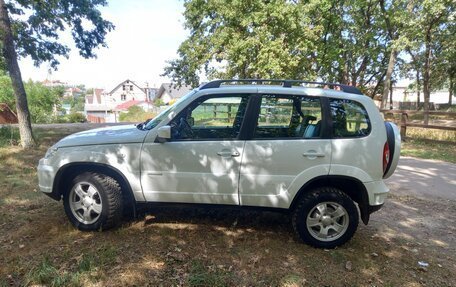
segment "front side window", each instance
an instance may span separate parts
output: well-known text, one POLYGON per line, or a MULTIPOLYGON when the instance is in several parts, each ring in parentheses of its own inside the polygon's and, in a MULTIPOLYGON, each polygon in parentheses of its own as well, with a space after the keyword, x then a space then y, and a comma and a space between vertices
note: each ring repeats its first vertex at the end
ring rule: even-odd
POLYGON ((154 118, 146 122, 145 127, 145 129, 153 129, 163 121, 169 117, 174 111, 178 110, 182 107, 181 106, 185 105, 185 101, 189 98, 194 94, 196 93, 196 90, 192 90, 184 96, 177 100, 174 104, 169 106, 154 118))
POLYGON ((361 137, 366 136, 370 133, 371 129, 371 124, 367 112, 363 106, 359 103, 351 100, 341 99, 330 99, 330 106, 331 114, 333 122, 333 138, 361 137))
POLYGON ((172 132, 172 139, 177 140, 200 140, 223 139, 236 139, 239 133, 246 108, 248 99, 248 96, 215 96, 198 100, 192 103, 171 122, 172 132))
POLYGON ((254 134, 254 139, 295 138, 321 138, 321 122, 322 116, 320 98, 297 96, 275 95, 262 95, 260 111, 256 128, 254 134))

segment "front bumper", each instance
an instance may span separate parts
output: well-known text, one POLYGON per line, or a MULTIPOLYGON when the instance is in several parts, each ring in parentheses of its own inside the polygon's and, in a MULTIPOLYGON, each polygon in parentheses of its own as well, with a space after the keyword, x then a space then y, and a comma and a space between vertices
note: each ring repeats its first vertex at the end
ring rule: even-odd
POLYGON ((50 165, 48 163, 47 159, 43 158, 39 160, 39 164, 37 168, 38 180, 39 184, 39 188, 43 193, 48 194, 48 195, 52 193, 53 189, 53 183, 55 175, 55 169, 50 165))

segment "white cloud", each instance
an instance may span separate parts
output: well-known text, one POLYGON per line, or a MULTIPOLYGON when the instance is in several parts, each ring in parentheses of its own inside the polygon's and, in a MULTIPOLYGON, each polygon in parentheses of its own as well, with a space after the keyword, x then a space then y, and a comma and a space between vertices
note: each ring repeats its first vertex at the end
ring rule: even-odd
POLYGON ((20 65, 24 79, 43 80, 49 78, 75 84, 84 84, 89 87, 99 87, 109 89, 113 88, 117 83, 128 78, 137 82, 142 85, 146 82, 153 86, 169 80, 159 76, 163 71, 166 61, 176 57, 176 52, 179 45, 185 38, 187 34, 183 27, 183 6, 181 1, 139 0, 133 1, 110 1, 110 7, 102 9, 104 17, 114 23, 116 29, 107 35, 106 41, 109 47, 96 50, 98 59, 85 59, 81 57, 72 43, 71 37, 68 31, 61 36, 61 41, 69 45, 72 49, 69 59, 62 59, 58 69, 49 76, 48 71, 49 67, 45 64, 38 68, 34 67, 30 58, 20 60, 20 65))

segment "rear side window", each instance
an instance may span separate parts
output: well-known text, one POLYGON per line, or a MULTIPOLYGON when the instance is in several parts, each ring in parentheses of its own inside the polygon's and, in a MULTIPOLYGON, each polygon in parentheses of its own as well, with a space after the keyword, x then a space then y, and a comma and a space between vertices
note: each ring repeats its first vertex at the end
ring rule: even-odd
POLYGON ((333 123, 333 138, 342 138, 361 137, 366 136, 370 133, 371 129, 371 124, 366 109, 359 103, 351 100, 341 99, 330 99, 330 107, 333 123))
POLYGON ((315 97, 310 97, 286 95, 262 95, 259 117, 254 134, 254 139, 263 139, 306 138, 308 139, 321 137, 321 108, 320 99, 315 97))

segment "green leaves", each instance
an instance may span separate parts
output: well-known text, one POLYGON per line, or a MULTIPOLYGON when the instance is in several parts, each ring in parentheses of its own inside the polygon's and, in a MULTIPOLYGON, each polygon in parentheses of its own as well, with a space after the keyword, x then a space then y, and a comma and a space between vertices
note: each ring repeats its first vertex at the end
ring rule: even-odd
POLYGON ((66 45, 59 43, 59 32, 69 29, 81 56, 88 58, 92 58, 96 56, 94 49, 99 46, 106 46, 105 39, 106 34, 115 27, 112 23, 103 19, 100 12, 97 7, 106 5, 108 3, 104 0, 63 0, 55 1, 13 0, 8 3, 8 11, 12 19, 12 27, 15 38, 17 54, 22 57, 29 56, 34 60, 35 65, 39 65, 43 62, 49 62, 52 67, 56 68, 59 63, 57 56, 68 57, 70 49, 66 45))
POLYGON ((338 81, 343 83, 368 84, 372 81, 372 74, 382 75, 379 71, 385 51, 385 40, 381 39, 380 19, 378 5, 361 1, 334 2, 327 0, 313 0, 305 2, 293 1, 222 1, 210 0, 206 1, 188 0, 185 4, 185 27, 190 30, 190 36, 181 45, 178 50, 179 58, 169 62, 164 74, 170 77, 179 84, 199 85, 200 75, 204 74, 211 78, 285 78, 338 81))
MULTIPOLYGON (((54 113, 53 109, 59 106, 61 96, 63 95, 64 89, 61 87, 47 87, 38 82, 34 82, 30 80, 24 84, 27 93, 28 103, 29 103, 32 122, 37 123, 47 123, 53 120, 54 113)), ((7 103, 14 112, 16 109, 14 95, 10 77, 0 72, 0 103, 7 103)))
MULTIPOLYGON (((432 19, 432 15, 453 9, 450 0, 422 1, 410 0, 380 1, 351 0, 343 1, 321 0, 297 1, 271 1, 251 0, 247 1, 195 0, 185 0, 185 26, 190 32, 190 36, 179 46, 177 59, 169 61, 164 73, 179 84, 189 84, 197 87, 202 75, 210 78, 286 78, 329 81, 355 85, 371 96, 381 93, 382 86, 392 48, 398 52, 400 63, 409 60, 402 51, 423 45, 422 33, 426 29, 420 23, 421 19, 432 19)), ((449 26, 451 21, 438 22, 449 26)))

